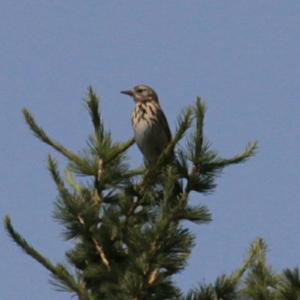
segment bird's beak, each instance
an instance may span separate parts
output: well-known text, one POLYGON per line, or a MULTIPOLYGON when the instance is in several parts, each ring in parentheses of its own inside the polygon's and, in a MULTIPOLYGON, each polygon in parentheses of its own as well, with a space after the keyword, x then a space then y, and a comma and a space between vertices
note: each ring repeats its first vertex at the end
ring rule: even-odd
POLYGON ((132 90, 132 89, 128 90, 121 91, 121 93, 126 95, 133 96, 134 94, 132 90))

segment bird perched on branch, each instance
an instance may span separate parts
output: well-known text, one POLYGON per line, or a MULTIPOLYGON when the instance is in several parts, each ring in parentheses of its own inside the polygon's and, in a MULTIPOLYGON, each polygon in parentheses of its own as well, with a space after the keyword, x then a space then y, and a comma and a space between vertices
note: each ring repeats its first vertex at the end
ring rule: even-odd
POLYGON ((165 115, 160 106, 158 97, 155 91, 150 87, 144 84, 140 84, 131 89, 120 92, 122 93, 131 96, 135 102, 135 107, 132 113, 131 118, 134 135, 135 140, 147 163, 151 164, 155 161, 172 138, 170 129, 165 115))

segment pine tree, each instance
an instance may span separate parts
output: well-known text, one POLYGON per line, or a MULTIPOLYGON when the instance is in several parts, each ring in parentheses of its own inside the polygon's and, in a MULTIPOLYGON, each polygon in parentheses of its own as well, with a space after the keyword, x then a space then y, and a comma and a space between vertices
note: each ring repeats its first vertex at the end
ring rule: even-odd
POLYGON ((266 245, 263 240, 259 239, 253 243, 245 260, 241 267, 230 275, 221 275, 214 284, 204 284, 184 295, 172 280, 172 276, 182 270, 186 265, 195 241, 194 237, 190 230, 183 225, 183 220, 205 225, 211 221, 211 215, 207 207, 200 203, 193 207, 189 202, 189 196, 191 192, 206 194, 214 191, 216 184, 216 178, 226 166, 244 162, 254 154, 257 147, 257 142, 250 143, 242 153, 226 160, 212 149, 203 134, 205 106, 199 96, 194 106, 186 108, 179 117, 174 137, 155 164, 133 168, 129 167, 126 152, 134 143, 133 138, 121 143, 113 141, 110 132, 105 129, 99 110, 99 99, 90 87, 85 100, 92 121, 93 131, 89 137, 86 147, 78 153, 73 152, 49 136, 36 122, 32 115, 27 109, 23 110, 24 117, 31 130, 40 140, 49 145, 66 158, 67 164, 63 177, 60 173, 56 161, 52 156, 48 155, 48 168, 57 188, 58 196, 55 203, 54 218, 62 225, 65 239, 73 241, 73 247, 65 253, 67 264, 53 264, 25 240, 14 228, 8 215, 4 220, 6 229, 14 241, 29 255, 50 271, 54 285, 61 290, 75 294, 79 300, 122 299, 138 300, 149 299, 215 300, 220 299, 300 299, 300 282, 298 269, 284 271, 282 275, 277 275, 266 265, 265 256, 266 245), (177 158, 176 163, 169 163, 175 150, 177 158), (89 179, 83 184, 78 178, 83 176, 89 179), (180 142, 186 137, 184 146, 180 142))

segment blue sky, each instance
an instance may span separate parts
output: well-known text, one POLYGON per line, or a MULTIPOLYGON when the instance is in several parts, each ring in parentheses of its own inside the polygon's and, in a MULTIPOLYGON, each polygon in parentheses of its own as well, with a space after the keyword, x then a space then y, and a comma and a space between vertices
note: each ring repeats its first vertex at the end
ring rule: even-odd
MULTIPOLYGON (((192 199, 208 205, 215 219, 210 225, 190 226, 197 238, 197 245, 185 271, 175 279, 184 291, 202 281, 211 282, 218 274, 232 272, 242 261, 250 242, 261 235, 269 245, 269 261, 277 271, 299 264, 300 254, 299 227, 300 195, 299 172, 300 120, 299 116, 300 72, 300 2, 295 0, 237 1, 114 1, 37 1, 0 1, 0 114, 1 154, 0 215, 10 214, 17 229, 38 249, 54 262, 62 261, 65 250, 71 246, 62 240, 60 226, 53 221, 51 215, 56 192, 46 168, 47 153, 53 153, 63 167, 64 159, 33 137, 22 118, 21 107, 28 107, 47 132, 73 150, 80 150, 91 128, 82 100, 88 86, 92 85, 101 97, 102 113, 106 125, 111 131, 115 140, 125 140, 132 135, 129 116, 134 104, 118 92, 139 83, 146 83, 154 87, 160 96, 160 101, 174 132, 177 116, 181 109, 193 103, 197 95, 202 96, 208 106, 205 131, 214 148, 225 156, 230 156, 242 150, 248 141, 257 139, 260 143, 259 153, 244 165, 229 167, 219 179, 216 193, 206 196, 193 194, 192 199)), ((0 227, 0 256, 1 300, 17 299, 34 300, 43 298, 57 300, 70 299, 69 295, 56 292, 48 282, 48 272, 37 263, 25 255, 13 243, 0 227)), ((133 165, 141 163, 143 159, 135 146, 129 151, 133 165)))

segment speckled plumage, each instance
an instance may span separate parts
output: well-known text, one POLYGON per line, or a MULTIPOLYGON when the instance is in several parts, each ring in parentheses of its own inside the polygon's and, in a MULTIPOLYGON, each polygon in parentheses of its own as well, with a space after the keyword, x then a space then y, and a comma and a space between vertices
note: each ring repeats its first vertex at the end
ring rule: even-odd
POLYGON ((143 154, 146 162, 151 163, 155 161, 163 150, 166 145, 171 141, 171 134, 167 120, 160 106, 157 95, 151 87, 144 85, 138 85, 130 90, 122 92, 133 97, 135 102, 135 107, 132 113, 131 118, 135 141, 143 154))

